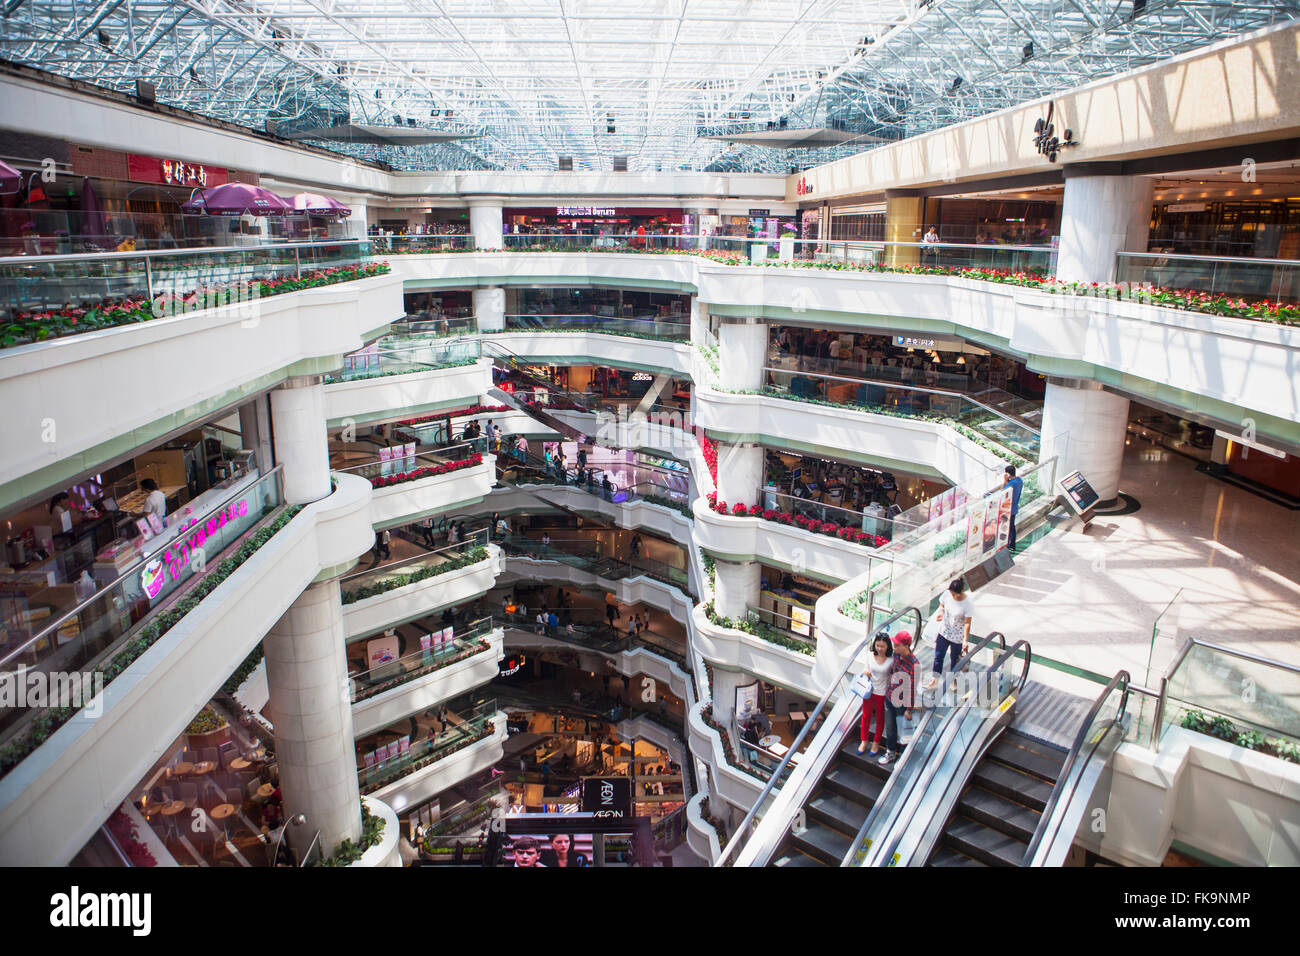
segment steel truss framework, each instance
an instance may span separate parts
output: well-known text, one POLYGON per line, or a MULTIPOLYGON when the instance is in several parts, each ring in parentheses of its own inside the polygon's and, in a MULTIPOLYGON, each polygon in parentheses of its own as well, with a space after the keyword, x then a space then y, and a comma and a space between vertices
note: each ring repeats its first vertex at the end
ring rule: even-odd
POLYGON ((460 143, 402 147, 330 142, 326 147, 407 169, 555 169, 562 157, 573 157, 575 169, 611 169, 616 157, 628 157, 628 170, 687 169, 787 172, 895 139, 917 135, 1300 15, 1298 0, 675 0, 346 0, 0 0, 0 58, 131 94, 138 79, 155 84, 157 101, 256 129, 305 130, 344 122, 415 126, 468 133, 460 143), (783 120, 792 127, 834 126, 863 136, 843 146, 792 151, 702 139, 704 135, 766 128, 783 120))

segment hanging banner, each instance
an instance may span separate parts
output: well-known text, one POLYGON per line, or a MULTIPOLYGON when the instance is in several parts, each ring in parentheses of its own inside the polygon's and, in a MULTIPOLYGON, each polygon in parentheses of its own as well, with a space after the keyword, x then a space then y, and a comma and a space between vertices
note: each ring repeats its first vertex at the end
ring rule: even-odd
POLYGON ((381 472, 381 476, 388 476, 393 473, 392 458, 394 448, 389 447, 385 447, 380 450, 381 472))

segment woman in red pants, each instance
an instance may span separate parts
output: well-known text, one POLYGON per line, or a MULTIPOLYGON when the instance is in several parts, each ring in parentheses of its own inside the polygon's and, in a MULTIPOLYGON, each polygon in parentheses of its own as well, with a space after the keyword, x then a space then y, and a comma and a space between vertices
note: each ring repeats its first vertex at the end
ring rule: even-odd
POLYGON ((871 679, 871 694, 863 699, 861 722, 861 742, 858 748, 860 754, 865 752, 868 739, 872 740, 870 754, 878 755, 884 732, 886 699, 892 662, 892 644, 887 634, 881 631, 873 640, 872 655, 868 662, 871 679), (874 738, 870 732, 873 717, 875 724, 874 738))

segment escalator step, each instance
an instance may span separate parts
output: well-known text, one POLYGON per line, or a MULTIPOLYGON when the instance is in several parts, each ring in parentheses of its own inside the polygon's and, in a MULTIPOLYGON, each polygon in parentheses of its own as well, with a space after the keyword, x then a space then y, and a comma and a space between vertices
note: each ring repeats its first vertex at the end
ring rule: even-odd
POLYGON ((887 779, 894 765, 883 766, 878 763, 879 754, 872 756, 869 750, 861 754, 857 752, 858 742, 851 733, 845 743, 841 745, 836 759, 840 762, 856 767, 883 780, 887 779))
POLYGON ((791 834, 789 840, 790 845, 817 858, 827 865, 837 866, 848 852, 854 834, 842 832, 823 823, 810 820, 804 830, 799 834, 791 834))
POLYGON ((943 842, 953 849, 989 865, 1000 866, 1021 866, 1029 842, 1016 839, 964 816, 955 816, 948 824, 944 833, 943 842))
POLYGON ((1009 731, 1003 734, 989 749, 988 755, 998 761, 1046 780, 1055 781, 1064 762, 1066 753, 1055 749, 1046 744, 1009 731))
POLYGON ((994 760, 984 759, 974 770, 972 781, 981 787, 1040 812, 1044 809, 1054 785, 994 760))
POLYGON ((838 761, 822 778, 821 785, 827 789, 861 803, 869 808, 874 804, 885 784, 886 780, 870 772, 838 761))
POLYGON ((795 848, 787 846, 780 855, 775 858, 770 865, 774 867, 822 867, 827 866, 824 862, 806 854, 795 848))
POLYGON ((870 807, 856 800, 827 789, 818 792, 806 805, 809 817, 820 820, 838 828, 848 830, 855 833, 869 815, 870 807))
POLYGON ((987 866, 987 864, 958 852, 950 847, 939 845, 925 865, 937 867, 974 867, 987 866))
POLYGON ((1041 818, 1040 813, 1001 794, 973 785, 963 793, 958 803, 958 812, 988 826, 1029 842, 1041 818))

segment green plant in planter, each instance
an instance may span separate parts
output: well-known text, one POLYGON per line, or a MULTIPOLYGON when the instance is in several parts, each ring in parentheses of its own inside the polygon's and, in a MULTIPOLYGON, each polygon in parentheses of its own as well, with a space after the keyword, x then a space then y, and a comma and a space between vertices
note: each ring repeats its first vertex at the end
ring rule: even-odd
POLYGON ((338 867, 347 866, 359 860, 367 850, 380 843, 385 826, 383 819, 372 813, 363 802, 361 808, 361 817, 362 831, 358 843, 354 844, 350 839, 345 839, 331 856, 321 861, 319 865, 326 867, 338 867))
POLYGON ((389 591, 479 563, 487 559, 489 554, 486 548, 476 547, 465 554, 437 565, 426 566, 409 573, 398 575, 374 584, 360 586, 342 593, 342 603, 346 605, 385 593, 389 591))
POLYGON ((186 729, 185 734, 199 735, 210 733, 228 725, 226 720, 209 707, 205 707, 199 712, 186 729))

